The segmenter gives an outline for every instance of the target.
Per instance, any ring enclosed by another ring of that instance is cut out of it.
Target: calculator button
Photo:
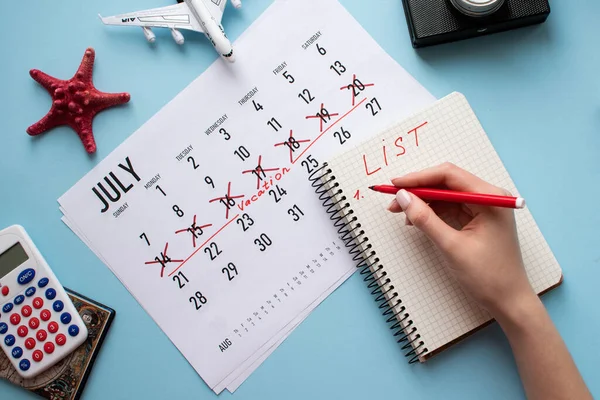
[[[7,296],[9,293],[9,288],[8,286],[4,286],[3,288],[2,286],[2,294],[3,296]]]
[[[48,331],[51,333],[55,333],[57,332],[59,327],[57,323],[53,321],[48,324]]]
[[[48,354],[54,353],[53,352],[55,348],[54,344],[52,342],[48,342],[44,344],[44,351]]]
[[[63,310],[64,308],[64,304],[62,301],[58,300],[57,300],[53,303],[53,307],[54,311],[59,312]]]
[[[13,358],[18,359],[23,355],[23,351],[22,348],[17,346],[12,349],[11,353],[13,357]]]
[[[25,337],[26,336],[28,332],[28,328],[26,326],[22,325],[18,327],[17,332],[18,336],[23,337]]]
[[[43,278],[38,281],[38,287],[42,288],[46,286],[49,282],[49,279],[47,278]]]
[[[55,340],[57,345],[59,346],[63,346],[66,342],[66,336],[63,334],[58,334]]]
[[[23,306],[21,313],[24,317],[28,317],[31,316],[32,312],[32,310],[31,306],[27,305]]]
[[[18,283],[22,285],[24,285],[28,283],[32,280],[34,279],[35,275],[36,274],[34,269],[32,268],[28,268],[21,272],[17,278]]]
[[[42,298],[38,297],[36,297],[33,301],[33,307],[37,309],[39,309],[43,306],[44,302]]]
[[[10,316],[10,320],[11,324],[16,325],[20,322],[21,318],[19,314],[18,314],[15,313]]]
[[[35,317],[34,317],[29,320],[29,327],[32,329],[36,329],[39,327],[40,323],[39,319]]]
[[[68,332],[70,336],[74,337],[78,335],[79,331],[79,327],[76,325],[72,325],[68,328]]]
[[[13,308],[13,304],[12,303],[8,303],[4,305],[2,309],[3,312],[6,313],[10,312]]]
[[[60,319],[63,324],[67,324],[71,322],[72,317],[71,316],[68,312],[64,312],[66,313],[61,314]]]
[[[5,334],[8,330],[8,325],[6,323],[2,322],[1,324],[0,322],[0,334]]]
[[[15,305],[19,305],[23,303],[25,299],[25,296],[21,295],[19,295],[14,298],[14,303]]]
[[[32,355],[32,359],[36,362],[40,362],[43,358],[43,353],[39,350],[35,350]]]
[[[45,297],[49,300],[51,300],[55,298],[56,296],[56,291],[52,288],[48,288],[45,293]]]
[[[42,329],[38,331],[36,335],[37,339],[42,342],[46,340],[47,336],[47,332],[44,330]]]
[[[50,311],[46,309],[45,309],[41,311],[40,316],[41,320],[44,321],[48,321],[50,319],[51,315]]]
[[[22,371],[26,371],[30,368],[30,364],[29,360],[25,359],[24,359],[19,362],[19,367]]]
[[[6,336],[4,340],[5,344],[10,347],[11,346],[15,343],[15,337],[11,334],[10,334]]]
[[[30,337],[25,340],[25,347],[29,350],[33,349],[35,347],[36,343],[34,339]]]
[[[30,286],[25,292],[25,294],[27,297],[31,297],[36,292],[36,288],[34,286]]]

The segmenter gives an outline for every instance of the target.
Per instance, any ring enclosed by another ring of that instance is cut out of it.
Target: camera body
[[[550,6],[548,0],[402,0],[413,47],[417,48],[475,37],[544,22],[550,13]]]

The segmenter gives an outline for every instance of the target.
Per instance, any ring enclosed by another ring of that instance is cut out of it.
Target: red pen
[[[525,199],[521,197],[502,196],[498,195],[484,194],[464,192],[440,189],[428,188],[400,188],[390,185],[375,185],[368,188],[377,192],[395,195],[399,190],[403,189],[424,200],[450,202],[471,204],[495,207],[513,208],[520,209],[525,207]]]

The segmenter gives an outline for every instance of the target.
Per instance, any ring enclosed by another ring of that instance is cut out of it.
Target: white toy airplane
[[[104,18],[98,15],[105,25],[136,26],[142,27],[145,36],[149,43],[154,43],[156,36],[152,31],[151,27],[169,28],[173,38],[177,44],[184,45],[184,35],[177,29],[185,29],[204,33],[221,56],[229,62],[235,62],[233,48],[221,24],[222,16],[228,0],[178,0],[178,4],[174,5]],[[232,5],[236,8],[241,8],[241,0],[231,0]]]

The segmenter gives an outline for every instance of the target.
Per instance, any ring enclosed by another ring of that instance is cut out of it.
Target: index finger
[[[461,168],[451,163],[446,163],[422,170],[417,172],[413,172],[391,180],[395,187],[429,187],[444,186],[450,189],[467,192],[472,192],[504,195],[505,191],[489,183]]]

